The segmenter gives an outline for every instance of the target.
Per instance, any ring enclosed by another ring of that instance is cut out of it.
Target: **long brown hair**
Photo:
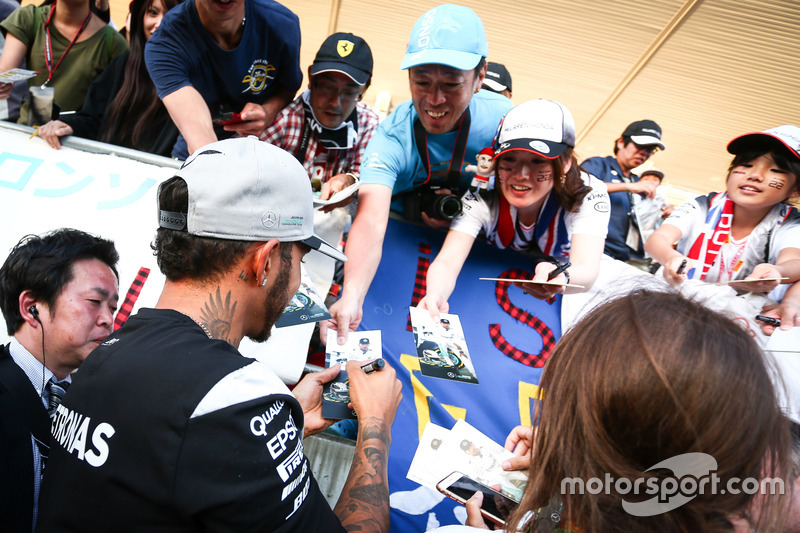
[[[567,148],[560,156],[552,161],[554,180],[554,188],[558,195],[560,205],[568,211],[577,211],[586,195],[590,192],[591,188],[582,181],[581,176],[581,170],[574,152],[574,148]],[[570,168],[565,172],[564,169],[571,160]]]
[[[167,125],[169,118],[146,68],[144,57],[144,50],[147,39],[144,32],[144,16],[154,0],[133,0],[131,7],[131,12],[129,41],[130,52],[124,68],[124,83],[110,104],[107,118],[99,137],[100,141],[147,151],[149,139],[142,139],[146,132]],[[166,13],[178,4],[180,0],[161,0]]]
[[[755,496],[743,493],[710,494],[710,489],[669,512],[648,517],[636,517],[623,510],[622,499],[644,501],[653,495],[618,494],[614,485],[596,494],[571,494],[561,488],[565,478],[604,479],[607,473],[615,479],[665,479],[664,470],[646,471],[653,465],[681,454],[695,452],[709,454],[719,463],[716,472],[722,488],[732,479],[783,477],[787,492],[792,489],[789,421],[781,414],[765,358],[746,332],[727,318],[677,294],[642,290],[595,308],[563,337],[546,365],[540,385],[544,390],[544,399],[537,405],[534,420],[538,425],[527,488],[519,508],[506,524],[519,524],[525,514],[559,500],[563,505],[563,518],[587,532],[702,532],[732,531],[729,518],[746,512]],[[782,516],[783,496],[761,498],[758,531],[776,531]]]

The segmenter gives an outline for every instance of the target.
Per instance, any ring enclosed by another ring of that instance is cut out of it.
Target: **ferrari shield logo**
[[[346,57],[352,52],[354,45],[351,41],[345,40],[339,40],[337,46],[337,51],[340,57]]]

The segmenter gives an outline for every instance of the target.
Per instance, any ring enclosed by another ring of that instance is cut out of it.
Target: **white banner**
[[[117,150],[121,155],[93,153],[64,146],[59,150],[52,149],[39,137],[30,138],[30,130],[19,126],[1,124],[0,132],[0,261],[4,261],[13,246],[25,235],[42,233],[62,227],[77,228],[114,241],[120,255],[119,265],[120,303],[141,267],[150,268],[150,273],[134,308],[155,306],[165,279],[158,268],[150,246],[157,228],[156,195],[158,184],[173,175],[180,162],[127,150]],[[242,343],[242,353],[261,359],[270,364],[285,382],[294,383],[301,376],[313,324],[276,329],[268,343],[258,345],[249,341]],[[315,272],[311,272],[313,265],[306,263],[320,293],[327,294],[333,272],[333,262],[320,259]],[[73,144],[95,150],[114,147],[89,141],[77,140]],[[329,231],[333,232],[332,241],[337,242],[341,226],[338,222]],[[7,336],[0,332],[0,341],[6,342]],[[221,175],[220,187],[226,183]],[[150,163],[137,161],[138,156]]]

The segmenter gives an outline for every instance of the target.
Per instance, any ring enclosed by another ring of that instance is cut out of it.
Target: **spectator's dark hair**
[[[800,160],[795,156],[782,144],[778,141],[755,144],[736,154],[728,168],[728,179],[733,168],[750,162],[764,155],[770,155],[774,160],[778,168],[793,173],[796,180],[793,187],[794,192],[800,192]],[[789,196],[793,192],[789,191]]]
[[[211,238],[192,235],[186,231],[159,228],[152,246],[159,268],[169,281],[189,280],[198,281],[209,281],[217,279],[230,270],[234,263],[247,253],[254,242]],[[176,176],[164,182],[160,190],[159,201],[159,209],[173,212],[188,213],[188,188],[184,179]]]
[[[577,211],[586,195],[591,191],[591,187],[585,184],[581,178],[581,170],[573,148],[568,148],[557,158],[552,160],[554,180],[554,188],[558,195],[559,201],[562,207],[568,211]],[[564,171],[568,161],[571,161],[571,167],[566,171]],[[563,175],[563,182],[561,178]]]
[[[19,295],[27,289],[38,300],[46,303],[52,314],[55,309],[55,303],[62,290],[74,277],[73,265],[76,261],[97,259],[109,266],[118,279],[117,264],[119,255],[113,242],[76,229],[62,228],[40,236],[30,235],[23,237],[12,250],[0,269],[0,307],[5,318],[8,335],[13,335],[22,325],[24,321],[19,310]]]
[[[629,143],[633,142],[631,136],[621,136],[621,138],[614,141],[614,145],[613,150],[614,155],[617,155],[619,150],[617,142],[621,139],[623,143],[623,146],[627,146]]]
[[[474,70],[475,77],[479,76],[482,69],[486,66],[487,62],[485,57],[482,57],[477,65]]]
[[[103,128],[98,137],[101,141],[122,146],[126,146],[146,151],[151,140],[145,137],[147,132],[158,131],[169,124],[170,118],[157,94],[156,90],[145,65],[144,50],[147,39],[144,32],[144,16],[151,6],[153,0],[134,0],[131,5],[129,42],[130,52],[124,68],[124,83],[110,104]],[[167,12],[178,4],[179,0],[160,0]]]

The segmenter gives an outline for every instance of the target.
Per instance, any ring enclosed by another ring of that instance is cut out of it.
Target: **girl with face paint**
[[[551,279],[559,285],[525,283],[518,284],[525,292],[543,300],[565,291],[564,282],[582,286],[588,291],[597,277],[609,219],[609,198],[604,183],[581,170],[574,153],[575,129],[571,113],[558,102],[540,99],[526,102],[509,111],[501,123],[494,145],[495,189],[478,195],[468,192],[463,198],[464,212],[453,221],[442,249],[429,268],[427,276],[427,293],[419,306],[429,310],[434,317],[449,310],[447,301],[455,286],[456,279],[477,236],[483,231],[489,243],[501,248],[511,248],[537,260],[530,279],[546,282],[553,271],[568,261],[571,266]]]

